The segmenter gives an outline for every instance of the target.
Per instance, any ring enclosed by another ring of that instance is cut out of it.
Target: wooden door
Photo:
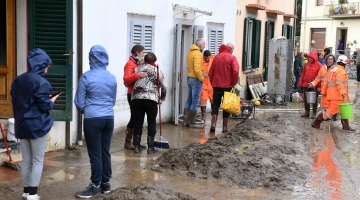
[[[10,91],[12,82],[15,77],[16,71],[16,52],[15,39],[16,41],[15,32],[15,0],[2,0],[0,3],[0,118],[9,118],[13,117]]]

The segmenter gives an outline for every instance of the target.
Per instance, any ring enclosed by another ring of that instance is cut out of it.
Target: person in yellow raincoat
[[[339,109],[338,105],[342,103],[344,100],[349,101],[348,81],[348,77],[346,72],[345,67],[348,62],[347,56],[341,55],[337,61],[337,65],[332,66],[328,71],[326,79],[327,80],[322,83],[326,85],[322,89],[322,93],[324,93],[326,98],[329,102],[328,103],[329,107],[324,111],[319,114],[315,119],[311,125],[312,127],[317,129],[321,129],[320,125],[323,120],[329,119],[338,113]],[[349,124],[349,119],[342,119],[341,122],[344,130],[354,131],[357,129],[352,129]],[[312,81],[309,85],[313,85]]]
[[[200,104],[202,116],[202,120],[206,121],[205,120],[205,117],[207,101],[210,100],[210,103],[213,103],[213,89],[210,82],[208,74],[212,64],[214,57],[209,50],[205,50],[203,54],[203,60],[204,78],[203,85],[200,97]]]

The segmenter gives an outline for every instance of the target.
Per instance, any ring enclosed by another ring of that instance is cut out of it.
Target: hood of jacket
[[[106,69],[109,63],[108,58],[108,54],[106,50],[103,46],[99,45],[94,45],[90,50],[89,55],[89,59],[90,69],[97,69],[102,68]]]
[[[314,62],[317,62],[318,60],[318,55],[317,51],[311,51],[308,55],[307,57],[310,57],[314,59]]]
[[[190,52],[191,51],[197,50],[200,51],[200,48],[194,44],[192,44],[189,48]]]
[[[29,71],[33,72],[42,76],[44,76],[44,69],[52,63],[52,61],[45,51],[39,48],[35,48],[28,53],[27,59]]]
[[[224,44],[222,44],[219,48],[219,53],[226,52],[227,53],[231,53],[232,49]]]

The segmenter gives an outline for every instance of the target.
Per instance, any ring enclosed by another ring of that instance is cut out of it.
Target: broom
[[[162,133],[162,129],[161,112],[160,95],[160,82],[159,71],[159,67],[157,64],[157,77],[158,87],[159,103],[158,102],[159,108],[159,121],[160,133],[160,137],[156,140],[154,142],[154,147],[165,149],[170,149],[170,146],[168,141],[163,138]]]
[[[12,160],[12,159],[8,145],[7,140],[5,137],[5,135],[0,121],[0,127],[3,139],[7,152],[8,156],[9,156],[9,160],[5,159],[4,162],[5,166],[7,166],[11,168],[19,171],[20,170],[20,166],[18,162]]]

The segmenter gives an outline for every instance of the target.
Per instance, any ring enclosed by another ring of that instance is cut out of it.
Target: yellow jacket
[[[190,51],[187,56],[187,64],[188,72],[187,76],[190,77],[196,78],[200,81],[202,82],[204,81],[203,62],[202,54],[200,51],[199,47],[198,47],[194,44],[192,44],[189,49]]]

